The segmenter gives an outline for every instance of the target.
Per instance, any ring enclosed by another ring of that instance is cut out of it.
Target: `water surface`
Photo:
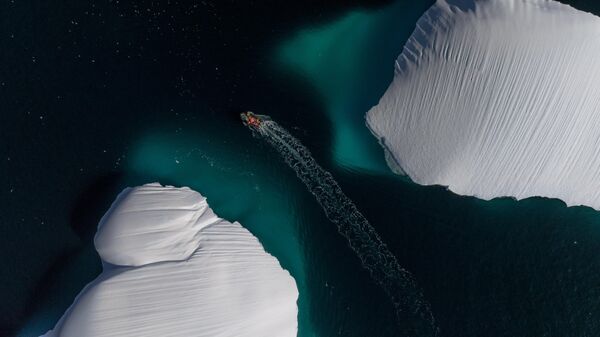
[[[99,260],[90,242],[98,220],[122,188],[152,181],[192,187],[204,194],[218,215],[245,225],[296,279],[300,291],[299,336],[403,336],[387,296],[374,282],[310,193],[272,149],[256,139],[240,124],[238,112],[248,109],[270,115],[309,148],[318,162],[334,177],[388,245],[401,266],[413,274],[423,290],[443,336],[598,336],[600,318],[600,215],[586,207],[567,208],[561,201],[537,198],[518,201],[506,198],[488,201],[458,196],[440,187],[421,187],[390,173],[383,159],[383,152],[364,126],[364,112],[376,102],[391,80],[394,60],[428,3],[398,2],[385,12],[362,8],[330,8],[322,15],[305,4],[265,18],[271,5],[246,10],[263,16],[242,15],[238,8],[202,5],[205,20],[199,21],[184,8],[151,8],[150,14],[164,9],[178,20],[158,15],[148,25],[149,14],[137,14],[129,4],[93,6],[74,1],[57,13],[58,9],[38,7],[34,10],[23,3],[0,11],[9,23],[32,12],[35,30],[48,30],[47,36],[13,28],[18,40],[3,36],[2,44],[19,58],[4,55],[1,71],[15,80],[0,88],[3,105],[15,115],[0,114],[5,137],[1,200],[8,211],[0,220],[3,240],[0,245],[3,310],[1,333],[34,336],[51,328],[83,286],[100,272]],[[89,18],[76,25],[69,21],[87,13]]]

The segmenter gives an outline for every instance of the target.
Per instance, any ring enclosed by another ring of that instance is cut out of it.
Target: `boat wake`
[[[424,298],[413,276],[399,265],[395,257],[390,251],[375,230],[352,202],[343,192],[331,174],[318,165],[308,150],[295,138],[282,127],[269,118],[260,118],[259,122],[254,125],[247,125],[277,150],[289,166],[294,169],[297,175],[315,197],[325,212],[329,220],[337,225],[339,233],[346,238],[351,248],[357,255],[362,262],[363,267],[368,270],[372,278],[387,294],[393,304],[398,322],[401,328],[405,329],[409,336],[437,336],[439,332],[429,305]]]

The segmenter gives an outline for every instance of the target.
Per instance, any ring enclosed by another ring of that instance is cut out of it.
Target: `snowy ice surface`
[[[294,337],[297,332],[297,290],[295,282],[288,272],[282,269],[277,260],[266,252],[256,238],[238,223],[230,223],[217,217],[209,207],[204,197],[188,188],[164,187],[156,183],[124,190],[101,221],[95,239],[95,245],[104,263],[104,271],[98,278],[84,288],[53,330],[44,335],[49,337],[126,336],[235,336]]]
[[[378,104],[367,113],[367,125],[385,148],[388,162],[394,171],[407,174],[413,181],[425,185],[437,184],[447,186],[455,193],[489,199],[501,196],[512,196],[518,199],[534,196],[560,198],[569,205],[586,205],[600,210],[600,18],[552,0],[439,0],[422,17],[396,63],[394,80]]]

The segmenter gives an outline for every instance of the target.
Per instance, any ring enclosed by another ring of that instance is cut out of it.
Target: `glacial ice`
[[[367,113],[367,125],[383,146],[390,166],[397,173],[406,174],[415,182],[425,185],[442,185],[459,194],[489,199],[501,196],[511,196],[519,199],[535,196],[559,198],[569,205],[586,205],[600,210],[600,61],[600,18],[552,0],[438,0],[419,20],[416,28],[396,62],[394,79],[378,104]]]
[[[274,257],[265,252],[258,240],[237,222],[231,223],[216,216],[209,207],[204,197],[189,188],[177,188],[154,183],[124,190],[101,221],[95,239],[95,245],[104,263],[104,270],[98,278],[84,288],[54,328],[43,336],[49,337],[116,336],[297,336],[297,301],[298,293],[294,279],[282,268]]]

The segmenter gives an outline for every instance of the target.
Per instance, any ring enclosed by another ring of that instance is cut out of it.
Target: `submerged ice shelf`
[[[417,183],[426,185],[437,184],[447,186],[456,193],[488,199],[501,196],[512,196],[518,199],[534,196],[560,198],[569,205],[586,205],[600,210],[600,77],[600,18],[552,0],[439,0],[422,17],[397,60],[394,80],[378,104],[367,113],[367,125],[384,146],[389,165],[397,172],[406,174]]]
[[[188,188],[178,188],[156,184],[149,184],[123,191],[101,221],[95,239],[95,245],[104,263],[104,272],[84,289],[53,329],[44,336],[264,336],[297,336],[297,289],[293,278],[282,268],[274,257],[265,252],[258,240],[238,223],[231,223],[216,216],[209,207],[204,197]]]

